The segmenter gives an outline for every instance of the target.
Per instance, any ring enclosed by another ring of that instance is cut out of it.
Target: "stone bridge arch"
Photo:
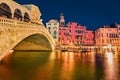
[[[20,24],[20,21],[17,21],[17,23],[14,21],[16,20],[12,20],[6,19],[1,21],[5,21],[9,20],[9,22],[11,21],[15,22],[15,23],[9,23],[11,24],[6,23],[2,23],[2,25],[0,22],[0,60],[4,58],[4,57],[10,53],[8,53],[12,48],[13,50],[13,48],[18,50],[20,46],[18,44],[22,45],[20,43],[22,40],[24,44],[24,39],[26,42],[26,38],[28,42],[30,42],[29,40],[36,38],[33,36],[37,36],[37,37],[38,38],[35,41],[38,41],[38,44],[33,42],[32,43],[32,44],[36,44],[37,48],[37,49],[34,50],[38,50],[43,46],[44,46],[44,49],[41,50],[48,50],[46,49],[51,50],[49,49],[54,50],[55,48],[55,42],[54,40],[49,33],[46,28],[42,25],[38,25],[34,24],[36,25],[29,23],[28,22],[26,26],[26,23],[22,22]],[[47,46],[44,45],[46,40],[47,41],[49,41],[45,43],[47,43]],[[41,42],[40,41],[39,43],[38,36],[40,40],[41,41],[43,41]],[[16,46],[17,44],[18,46],[18,47]],[[30,50],[28,47],[27,50],[29,49]],[[24,47],[23,50],[25,49]],[[24,45],[26,45],[25,43]],[[12,25],[13,24],[15,25]],[[31,37],[33,38],[30,38]],[[38,46],[39,45],[41,46]],[[43,44],[42,43],[43,42]]]
[[[42,31],[40,32],[34,32],[27,34],[21,35],[21,38],[17,38],[16,36],[17,42],[16,40],[15,44],[12,45],[14,46],[10,47],[9,51],[10,50],[12,49],[15,50],[54,50],[55,49],[55,45],[50,37],[51,36],[49,36],[43,32]]]
[[[23,38],[19,38],[15,43],[9,50],[13,49],[16,50],[54,50],[55,48],[55,44],[52,38],[46,34],[47,33],[40,31],[42,32],[33,32],[28,34],[22,35],[20,36]]]

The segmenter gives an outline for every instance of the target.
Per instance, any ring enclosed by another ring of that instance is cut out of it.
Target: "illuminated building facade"
[[[118,29],[116,28],[112,28],[108,26],[104,26],[103,28],[100,28],[95,31],[95,38],[96,46],[100,46],[102,48],[104,46],[111,45],[115,47],[117,47],[118,46],[120,42],[119,43],[119,38]]]
[[[99,28],[99,29],[95,31],[95,37],[96,45],[102,45],[102,46],[110,44],[114,45],[118,45],[119,36],[118,33],[117,28],[110,28],[107,26],[103,27],[105,28]]]
[[[62,27],[61,25],[59,28],[59,35],[61,44],[72,45],[80,46],[83,45],[94,45],[94,35],[93,31],[87,30],[86,31],[86,26],[80,26],[82,25],[75,23],[77,22],[69,22],[66,26]]]
[[[118,46],[118,51],[120,51],[120,24],[117,24],[116,26],[118,31],[119,39],[119,40],[118,43],[119,41]]]
[[[60,21],[58,22],[57,20],[53,19],[52,19],[48,22],[46,23],[46,27],[52,36],[56,41],[57,42],[61,45],[67,45],[82,46],[87,46],[94,45],[94,32],[90,30],[86,30],[86,26],[83,26],[75,22],[69,22],[66,26],[65,23],[64,17],[63,13],[61,14],[60,15]]]
[[[57,20],[53,19],[50,20],[50,21],[46,23],[46,27],[49,32],[52,36],[57,43],[58,41],[58,37],[59,31],[58,33],[59,29],[59,22]]]

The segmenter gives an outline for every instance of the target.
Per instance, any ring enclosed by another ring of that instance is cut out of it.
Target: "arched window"
[[[15,18],[18,20],[22,20],[22,14],[20,10],[19,9],[15,9],[14,15],[14,19]]]
[[[58,38],[56,37],[58,36],[54,36],[54,39]]]
[[[8,18],[11,18],[12,14],[11,13],[10,7],[5,3],[1,3],[0,6],[0,16]]]
[[[52,28],[48,27],[49,30]]]
[[[55,29],[57,29],[56,25],[54,28]]]
[[[58,34],[56,33],[58,32],[54,31],[54,35]]]
[[[57,33],[58,32],[54,31],[54,39],[58,38],[57,37]]]
[[[25,12],[24,16],[24,20],[25,22],[29,22],[30,20],[30,18],[27,12],[26,14]]]

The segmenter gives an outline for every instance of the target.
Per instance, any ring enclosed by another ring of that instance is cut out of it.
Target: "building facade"
[[[120,41],[120,24],[117,24],[116,27],[118,31],[119,39],[119,43]]]
[[[104,46],[110,45],[115,46],[113,47],[117,49],[117,47],[120,43],[119,40],[119,36],[118,29],[116,28],[112,28],[108,26],[104,26],[103,28],[100,28],[95,31],[95,38],[96,46],[100,46],[98,47],[102,49]]]
[[[118,51],[120,51],[120,24],[116,24],[117,29],[118,31],[119,39],[118,43],[119,41],[118,46]]]
[[[64,26],[59,26],[59,41],[60,45],[69,45],[71,43],[71,39],[69,31],[69,27],[66,26],[62,27]]]
[[[85,35],[84,39],[85,37],[84,44],[90,46],[88,45],[93,45],[91,46],[95,45],[95,42],[94,37],[95,39],[94,35],[94,31],[90,30],[86,30]]]
[[[87,48],[85,49],[89,48],[90,50],[91,46],[93,47],[95,43],[94,42],[94,31],[90,30],[88,30],[87,31],[86,26],[83,26],[75,22],[69,22],[66,26],[65,23],[64,17],[63,13],[61,14],[60,15],[60,21],[58,22],[57,20],[53,19],[52,19],[48,22],[46,24],[46,28],[47,28],[49,32],[55,40],[57,44],[57,47],[59,47],[63,49],[64,48],[68,50],[68,49],[70,50],[74,49],[73,50],[77,49],[81,50],[79,48],[83,49]]]
[[[50,20],[50,21],[46,23],[46,28],[47,28],[49,32],[52,36],[56,42],[57,44],[58,40],[59,30],[59,22],[57,20],[53,19]]]
[[[89,45],[94,45],[94,36],[93,31],[86,30],[86,26],[80,26],[82,25],[75,23],[77,22],[69,22],[66,26],[62,27],[64,26],[60,26],[59,29],[59,35],[61,44],[68,45],[82,46]]]
[[[110,28],[107,26],[103,27],[105,28],[99,28],[99,29],[95,31],[95,37],[96,45],[104,46],[110,44],[114,45],[118,45],[119,36],[118,33],[117,28]]]

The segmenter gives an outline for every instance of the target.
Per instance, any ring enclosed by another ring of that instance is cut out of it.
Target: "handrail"
[[[39,21],[38,25],[37,23],[27,22],[25,22],[13,19],[3,18],[5,17],[0,17],[0,24],[10,26],[14,26],[19,27],[17,26],[22,27],[37,27],[37,28],[41,26],[43,26],[42,22]]]

